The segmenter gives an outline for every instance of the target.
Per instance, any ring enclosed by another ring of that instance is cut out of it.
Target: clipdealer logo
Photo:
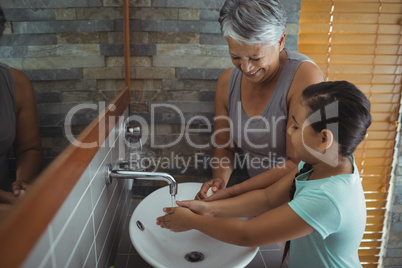
[[[207,149],[212,147],[225,147],[230,146],[234,147],[235,143],[232,136],[224,145],[217,142],[216,135],[223,132],[232,133],[234,122],[228,116],[219,116],[214,118],[212,123],[206,116],[200,115],[196,115],[186,120],[184,113],[176,106],[171,104],[163,103],[161,104],[151,104],[150,117],[150,124],[142,116],[133,114],[125,118],[121,116],[117,118],[113,117],[109,118],[108,122],[109,126],[113,126],[117,123],[125,125],[125,124],[133,122],[141,128],[141,140],[142,144],[149,144],[149,148],[161,149],[170,148],[177,145],[184,139],[188,145],[195,149]],[[235,122],[242,127],[237,129],[237,136],[244,136],[244,141],[235,141],[238,143],[243,142],[249,147],[261,149],[276,148],[278,139],[282,139],[285,137],[276,137],[276,133],[275,129],[279,121],[285,121],[286,117],[282,116],[279,118],[273,118],[270,122],[266,119],[262,117],[258,118],[262,123],[262,129],[252,129],[250,122],[256,119],[253,117],[246,122]],[[173,112],[180,125],[180,131],[172,141],[166,142],[157,141],[156,128],[156,115],[161,113],[156,111],[159,108]],[[87,110],[98,110],[99,115],[106,107],[105,103],[102,102],[98,104],[79,104],[73,107],[67,114],[64,123],[64,129],[66,138],[73,144],[78,147],[85,148],[91,148],[99,146],[99,142],[84,143],[77,140],[72,132],[72,128],[74,116]],[[270,143],[266,142],[262,144],[254,144],[249,137],[255,133],[262,135],[272,133]],[[193,133],[202,134],[212,134],[209,142],[202,144],[196,143],[191,137]],[[219,120],[225,120],[229,127],[213,132],[213,124]],[[106,122],[99,121],[99,132],[100,140],[106,136]],[[132,143],[125,138],[126,145],[130,148],[134,148],[138,147],[138,142]],[[202,124],[204,128],[191,128],[195,124]],[[110,105],[107,108],[113,111],[116,108]]]
[[[241,126],[237,131],[237,135],[243,135],[244,139],[243,142],[250,147],[259,149],[272,148],[276,148],[278,139],[282,139],[285,137],[276,137],[276,133],[275,129],[282,120],[286,121],[286,117],[274,118],[269,121],[262,117],[258,119],[262,125],[262,129],[255,128],[251,121],[256,119],[255,117],[244,123],[240,122],[234,122],[227,116],[220,116],[213,118],[213,121],[202,115],[195,115],[190,118],[186,118],[185,114],[175,105],[165,103],[151,104],[149,122],[142,116],[134,114],[127,117],[121,116],[108,118],[107,123],[99,120],[99,142],[94,141],[89,143],[85,143],[77,140],[73,134],[72,128],[75,116],[85,113],[89,114],[87,110],[101,114],[106,108],[113,111],[117,108],[112,105],[107,106],[103,101],[98,104],[79,104],[73,107],[67,114],[64,123],[65,136],[73,145],[82,148],[93,148],[99,146],[119,146],[119,151],[133,151],[143,147],[150,148],[150,150],[159,149],[168,149],[178,145],[184,139],[189,146],[194,149],[194,153],[186,156],[176,154],[172,151],[169,156],[157,156],[139,158],[135,153],[125,156],[133,163],[137,163],[142,160],[141,166],[166,169],[174,168],[180,170],[184,173],[191,166],[198,168],[213,168],[219,166],[227,166],[231,163],[230,159],[213,157],[199,152],[215,147],[235,146],[235,142],[232,135],[233,125],[235,123]],[[262,158],[251,157],[247,155],[241,157],[235,153],[234,165],[241,168],[245,166],[255,168],[271,168],[277,164],[286,161],[285,157],[277,156],[275,152],[268,155]],[[158,115],[169,117],[179,123],[180,127],[180,132],[176,135],[172,135],[172,140],[159,139],[156,131]],[[124,126],[129,123],[133,123],[141,128],[141,136],[139,140],[132,140],[124,135],[124,132],[116,133],[113,131],[106,137],[107,124],[111,127],[117,125]],[[262,136],[272,132],[270,143],[269,141],[262,144],[256,144],[251,142],[250,136],[258,134]],[[222,132],[227,132],[231,137],[226,144],[218,144],[216,135]],[[218,120],[226,120],[228,127],[215,132],[213,130],[213,125]],[[208,142],[198,143],[194,134],[207,134],[211,136]],[[192,128],[200,123],[204,128]],[[116,135],[121,135],[116,144]],[[103,141],[108,139],[108,143],[99,144]],[[237,144],[242,141],[236,141]],[[241,110],[236,111],[241,113]],[[100,116],[97,118],[104,118]]]

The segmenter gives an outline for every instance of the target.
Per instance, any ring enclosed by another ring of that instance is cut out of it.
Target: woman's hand
[[[219,178],[215,178],[203,184],[200,190],[197,194],[195,198],[197,200],[203,200],[207,198],[208,197],[207,194],[208,191],[211,187],[212,192],[215,193],[219,190],[222,189],[224,189],[226,187],[226,183],[223,179]]]
[[[25,193],[25,192],[29,186],[29,184],[24,182],[20,180],[16,180],[12,185],[12,191],[15,196],[19,197],[23,197]]]

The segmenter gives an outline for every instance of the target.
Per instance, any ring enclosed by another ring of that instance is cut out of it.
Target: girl
[[[288,130],[296,157],[302,160],[293,174],[297,172],[296,176],[288,175],[268,188],[245,193],[233,198],[209,202],[197,201],[177,201],[179,207],[163,209],[167,215],[157,218],[157,224],[176,232],[196,229],[221,241],[242,246],[259,246],[291,240],[289,254],[289,267],[361,267],[358,256],[358,249],[365,229],[366,217],[365,200],[360,178],[352,153],[364,138],[368,127],[371,123],[370,104],[366,96],[352,84],[345,81],[324,82],[307,87],[303,92],[300,101],[291,116],[293,120],[292,125]],[[247,222],[233,217],[250,217],[257,216]]]

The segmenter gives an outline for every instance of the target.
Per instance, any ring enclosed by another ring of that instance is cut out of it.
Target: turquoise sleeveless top
[[[235,163],[235,165],[246,165],[250,178],[272,168],[286,160],[286,136],[287,126],[288,108],[286,104],[286,97],[296,72],[301,63],[307,61],[315,63],[305,55],[295,52],[285,50],[287,54],[287,58],[283,66],[273,93],[263,113],[257,117],[249,117],[243,110],[241,102],[240,89],[242,76],[242,72],[234,67],[232,71],[229,83],[229,115],[232,125],[231,130],[232,138],[236,145],[244,152],[244,158]]]
[[[362,267],[358,254],[359,247],[363,237],[366,224],[366,204],[363,187],[359,173],[353,155],[349,157],[354,169],[352,174],[343,174],[315,180],[308,180],[312,170],[306,173],[299,175],[296,179],[296,192],[293,200],[288,203],[292,210],[296,213],[308,224],[316,230],[311,234],[292,240],[290,246],[289,262],[288,267],[306,268],[337,267],[341,268],[346,267],[351,268]],[[299,166],[299,170],[303,167],[304,162],[300,162]]]

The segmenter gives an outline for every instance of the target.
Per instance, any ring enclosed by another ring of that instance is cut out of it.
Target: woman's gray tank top
[[[12,146],[15,138],[16,128],[16,115],[15,90],[15,86],[10,67],[4,64],[0,63],[0,130],[0,184],[8,178],[8,162],[9,164],[8,154],[9,150]]]
[[[237,154],[235,164],[241,167],[246,166],[250,177],[252,177],[272,168],[286,160],[286,138],[288,109],[286,103],[286,97],[296,72],[301,63],[307,61],[315,63],[305,55],[295,52],[285,50],[287,53],[287,57],[280,74],[272,95],[263,113],[257,117],[251,117],[247,116],[242,107],[241,103],[240,88],[241,84],[242,72],[234,67],[232,71],[229,83],[229,117],[231,121],[232,139],[243,152],[244,158],[240,159]]]

